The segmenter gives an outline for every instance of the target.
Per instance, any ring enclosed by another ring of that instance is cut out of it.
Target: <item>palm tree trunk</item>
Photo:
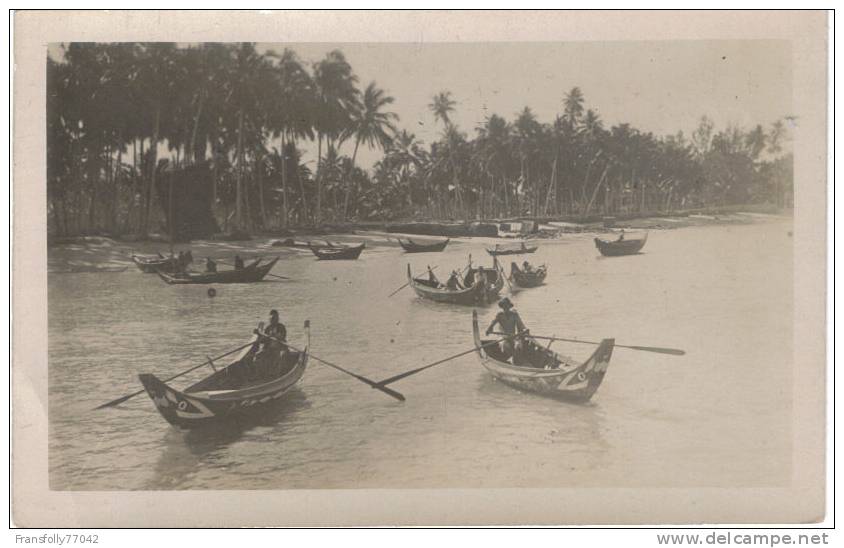
[[[157,148],[159,139],[161,107],[157,106],[156,110],[152,141],[150,145],[150,153],[152,160],[151,172],[149,180],[149,186],[147,190],[147,198],[145,206],[144,219],[142,226],[142,236],[146,237],[148,234],[151,209],[151,204],[156,181],[157,171]]]
[[[286,146],[284,133],[281,134],[281,155],[282,187],[282,227],[287,228],[289,223],[288,212],[288,202],[286,171],[287,173],[286,165]]]
[[[608,162],[602,175],[599,179],[595,186],[591,197],[586,207],[584,212],[584,216],[588,216],[589,213],[594,202],[598,192],[605,178],[609,168],[610,164]]]
[[[197,111],[194,118],[188,150],[186,150],[186,159],[187,163],[195,163],[198,158],[196,147],[196,141],[198,128],[204,104],[204,93],[200,91],[199,95]],[[204,146],[200,157],[204,160]]]
[[[261,230],[266,229],[267,225],[265,203],[263,187],[262,168],[262,159],[259,151],[259,155],[255,166],[259,199],[259,203],[261,226]]]
[[[318,155],[315,181],[316,179],[316,203],[314,215],[314,224],[316,225],[320,222],[321,214],[321,203],[322,193],[321,182],[322,162],[321,158],[322,142],[323,137],[321,132],[318,135]]]
[[[243,199],[243,121],[244,117],[242,107],[238,113],[238,127],[237,150],[237,161],[238,165],[236,175],[236,192],[235,225],[236,229],[243,230],[243,207],[242,209]]]
[[[360,137],[358,136],[356,140],[350,167],[346,174],[344,184],[345,182],[345,193],[343,209],[343,218],[344,222],[347,218],[348,205],[351,187],[349,180],[349,175],[354,169],[355,164],[356,160],[356,155],[359,147]]]

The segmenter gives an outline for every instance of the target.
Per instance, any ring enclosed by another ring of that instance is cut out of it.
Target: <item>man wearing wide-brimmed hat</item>
[[[515,365],[516,357],[516,350],[521,349],[521,336],[516,340],[513,336],[520,334],[527,333],[528,331],[518,313],[513,307],[512,302],[506,297],[500,300],[498,304],[502,311],[498,313],[487,329],[486,331],[487,335],[491,334],[496,324],[500,325],[503,334],[510,336],[501,342],[501,351],[508,357],[513,356]]]

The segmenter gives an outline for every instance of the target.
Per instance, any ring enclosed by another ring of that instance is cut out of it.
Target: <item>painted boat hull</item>
[[[260,259],[242,269],[236,270],[228,270],[212,273],[190,273],[173,275],[158,271],[159,278],[171,285],[196,284],[212,284],[217,283],[221,284],[234,283],[253,283],[261,281],[272,269],[279,259],[276,258],[271,261],[263,265],[259,265]]]
[[[481,339],[476,312],[473,312],[473,332],[477,353],[484,368],[498,380],[517,389],[568,401],[583,403],[590,400],[603,381],[614,349],[614,339],[603,339],[590,358],[581,363],[562,356],[537,344],[534,349],[535,355],[556,368],[547,368],[517,366],[503,360],[497,345],[490,345],[491,341]]]
[[[280,400],[302,379],[308,363],[308,345],[306,344],[301,352],[289,352],[287,366],[282,374],[265,382],[251,384],[239,389],[225,389],[226,375],[234,377],[236,369],[247,367],[244,361],[254,354],[254,347],[250,347],[243,351],[239,357],[229,365],[182,391],[172,387],[152,374],[140,374],[139,378],[145,390],[159,412],[169,424],[181,429],[190,429],[203,427],[224,420],[243,415],[253,415],[261,412]]]
[[[132,255],[132,261],[142,272],[154,274],[159,271],[167,273],[172,273],[180,271],[186,267],[192,260],[192,258],[184,263],[180,263],[178,257],[158,258],[160,257],[151,258]]]

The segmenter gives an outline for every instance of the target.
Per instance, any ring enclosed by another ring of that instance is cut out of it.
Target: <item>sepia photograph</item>
[[[536,18],[590,23],[598,35],[589,39],[564,33],[451,39],[446,30],[466,28],[472,13],[418,12],[423,29],[439,26],[440,36],[372,39],[336,31],[343,22],[364,29],[368,17],[393,18],[399,31],[412,14],[275,12],[278,33],[268,32],[257,13],[175,12],[146,39],[128,30],[151,28],[156,12],[73,12],[93,32],[68,32],[53,11],[17,14],[16,56],[30,68],[34,93],[24,99],[27,71],[16,76],[15,103],[39,124],[15,128],[33,142],[15,160],[15,228],[16,338],[45,329],[35,357],[14,346],[14,501],[25,526],[374,525],[816,522],[824,518],[826,23],[825,12],[765,13],[482,12],[477,32],[491,34],[508,20],[527,31]],[[163,518],[172,496],[198,500],[236,490],[248,506],[265,497],[324,496],[298,505],[299,514],[208,514],[189,519]],[[379,492],[410,501],[385,512],[356,503],[347,516],[314,516],[320,505]],[[502,511],[448,517],[448,492],[498,498]],[[188,30],[202,20],[240,28],[235,41]],[[706,33],[733,17],[759,23],[749,32]],[[648,31],[661,20],[681,20],[673,37]],[[72,516],[56,516],[61,500],[78,501]],[[629,496],[664,502],[632,511]],[[130,504],[162,507],[130,518]],[[617,31],[627,16],[640,35]],[[312,25],[300,34],[281,31],[299,22]],[[686,501],[673,510],[665,491]],[[558,504],[548,491],[584,506]],[[695,508],[695,492],[714,500]],[[111,515],[104,500],[121,500]],[[820,31],[802,42],[804,28]]]

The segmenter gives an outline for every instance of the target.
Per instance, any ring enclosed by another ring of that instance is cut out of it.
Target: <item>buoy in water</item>
[[[207,293],[208,297],[212,298],[216,296],[217,293],[215,288],[209,288],[207,291]]]

